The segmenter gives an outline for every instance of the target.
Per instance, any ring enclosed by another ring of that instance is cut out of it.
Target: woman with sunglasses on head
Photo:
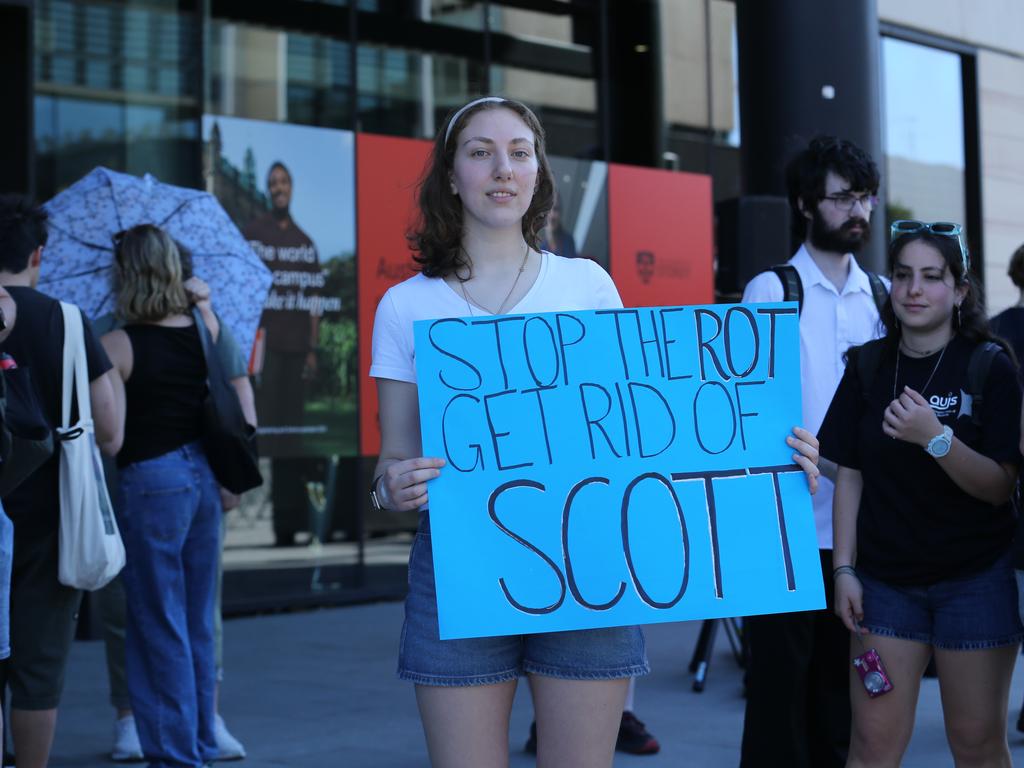
[[[1006,735],[1008,696],[1017,649],[1024,631],[1017,614],[1017,594],[1009,551],[1015,527],[1012,499],[1021,458],[1018,448],[1021,394],[1013,359],[1000,349],[985,376],[981,408],[968,375],[974,350],[992,338],[980,306],[959,224],[900,221],[893,223],[888,263],[893,289],[882,315],[885,337],[850,350],[845,373],[819,433],[823,455],[839,464],[834,501],[835,611],[851,632],[851,659],[876,648],[893,689],[872,699],[854,666],[850,668],[853,723],[849,766],[898,766],[910,739],[921,677],[933,653],[936,660],[948,740],[957,766],[1010,766]]]

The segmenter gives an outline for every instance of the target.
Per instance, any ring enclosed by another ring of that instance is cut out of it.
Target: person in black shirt
[[[1007,341],[1013,349],[1019,364],[1024,358],[1024,243],[1012,254],[1008,267],[1007,274],[1021,293],[1017,304],[1008,308],[991,319],[991,325],[993,333]]]
[[[991,319],[992,330],[995,334],[1008,342],[1013,350],[1019,364],[1024,358],[1024,243],[1012,255],[1006,272],[1020,292],[1017,304],[1008,308]],[[1024,594],[1024,515],[1018,518],[1018,529],[1014,540],[1013,559],[1019,593]],[[1024,705],[1022,705],[1018,717],[1016,727],[1018,731],[1024,732]],[[1021,606],[1022,621],[1024,621],[1024,606]],[[1024,440],[1020,449],[1024,452]],[[1022,371],[1022,381],[1024,381],[1024,371]]]
[[[0,691],[7,685],[11,692],[10,724],[19,768],[45,768],[53,739],[64,673],[82,593],[58,582],[59,451],[18,487],[2,499],[3,508],[14,524],[14,547],[10,603],[11,657],[0,664]],[[0,346],[0,352],[10,355],[18,366],[30,369],[47,422],[55,428],[61,424],[64,328],[60,302],[35,290],[47,236],[45,212],[12,195],[0,197],[0,281],[17,305],[17,325]],[[106,451],[116,451],[120,444],[123,422],[116,407],[108,360],[83,315],[84,340],[90,382],[89,386],[96,441]]]
[[[1000,352],[993,361],[981,393],[983,408],[973,398],[967,374],[971,352],[991,338],[970,277],[968,255],[956,225],[895,222],[889,256],[893,293],[881,316],[888,332],[883,338],[850,351],[846,371],[819,432],[822,455],[839,465],[834,504],[835,611],[852,634],[852,658],[872,647],[878,650],[894,689],[871,699],[854,668],[850,668],[853,725],[849,766],[898,765],[911,736],[920,680],[933,652],[940,682],[947,737],[957,765],[1010,765],[1005,728],[1011,675],[1023,630],[1017,612],[1017,591],[1009,554],[1015,523],[1011,503],[1021,457],[1018,449],[1021,391],[1012,357]]]

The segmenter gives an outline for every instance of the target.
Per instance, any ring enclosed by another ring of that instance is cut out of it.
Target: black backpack
[[[802,283],[799,273],[795,267],[788,263],[776,265],[770,268],[779,278],[782,283],[784,291],[784,301],[794,301],[798,302],[799,311],[802,315],[802,310],[804,295]],[[888,297],[888,291],[884,283],[875,272],[866,271],[875,303],[880,315]]]
[[[52,456],[55,444],[53,431],[47,422],[42,409],[28,367],[0,369],[0,497],[7,495]]]
[[[971,421],[977,427],[981,428],[984,403],[984,387],[993,362],[997,355],[1006,353],[1000,345],[990,340],[976,346],[970,356],[967,369],[967,393],[972,397],[972,406]],[[849,351],[853,358],[864,399],[868,399],[868,392],[880,365],[883,351],[883,340],[879,339],[865,344]]]

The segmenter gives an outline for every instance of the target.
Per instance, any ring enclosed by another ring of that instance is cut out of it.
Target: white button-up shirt
[[[802,282],[804,298],[800,324],[800,348],[803,427],[816,434],[820,427],[845,369],[843,357],[848,348],[878,337],[882,330],[868,277],[851,255],[849,274],[841,292],[825,277],[803,245],[787,263],[796,268]],[[834,483],[821,475],[817,492],[812,498],[819,548],[832,549],[832,506]],[[748,284],[743,295],[743,302],[778,302],[784,299],[784,288],[778,276],[770,271],[755,276]]]

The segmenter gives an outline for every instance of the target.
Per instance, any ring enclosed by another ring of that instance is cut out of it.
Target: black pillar
[[[0,0],[0,73],[0,104],[6,105],[8,113],[0,123],[0,158],[0,192],[15,193],[34,196],[33,116],[33,78],[32,57],[33,53],[32,0]]]
[[[876,0],[845,0],[836,3],[817,0],[737,0],[737,21],[740,117],[742,130],[741,167],[744,195],[785,195],[783,170],[789,158],[817,134],[830,134],[849,139],[869,153],[883,172],[879,82],[879,26]],[[884,206],[879,207],[872,219],[874,234],[871,244],[858,257],[863,265],[873,270],[883,268],[886,237]]]
[[[614,162],[654,167],[661,167],[665,144],[665,130],[663,108],[662,54],[660,20],[660,0],[604,0],[600,20],[600,41],[595,51],[599,57],[599,110],[602,115],[602,139],[605,146],[605,159]]]

